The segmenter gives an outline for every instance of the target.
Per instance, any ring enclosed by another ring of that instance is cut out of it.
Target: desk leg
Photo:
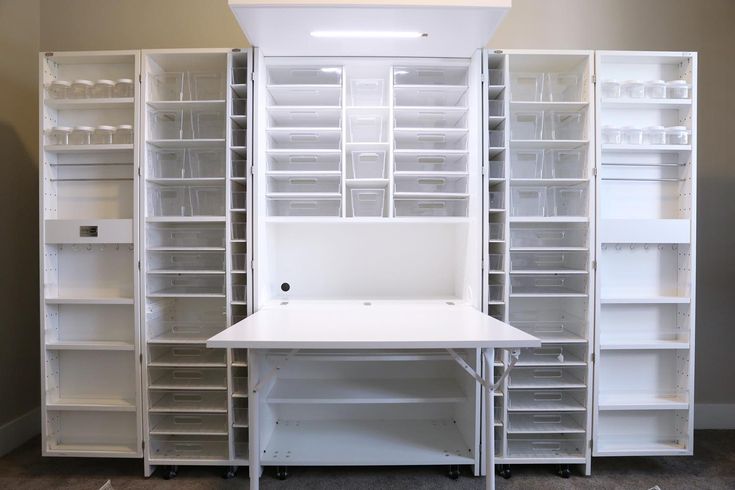
[[[484,349],[482,357],[484,365],[484,376],[486,383],[483,390],[487,398],[486,409],[486,418],[485,422],[486,432],[485,436],[486,442],[485,458],[486,466],[486,475],[485,490],[495,490],[495,468],[494,464],[495,456],[494,425],[494,390],[493,386],[494,380],[493,362],[494,356],[494,349]]]
[[[248,349],[248,429],[249,449],[248,453],[249,465],[250,490],[259,490],[259,479],[261,474],[260,457],[259,413],[259,395],[254,388],[258,381],[259,371],[260,351],[252,349]]]

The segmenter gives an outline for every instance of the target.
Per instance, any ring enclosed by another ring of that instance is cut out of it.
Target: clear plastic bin
[[[149,176],[153,178],[186,178],[186,149],[162,149],[150,147],[148,151],[149,159]]]
[[[149,129],[150,139],[157,140],[179,140],[183,138],[183,110],[151,110],[148,112],[149,122]]]
[[[503,223],[488,223],[488,235],[489,235],[488,239],[495,241],[500,241],[504,240],[504,233],[505,227]]]
[[[297,176],[282,177],[268,177],[268,192],[273,193],[340,193],[340,178],[337,176],[303,176],[295,177]]]
[[[375,151],[351,151],[351,161],[353,172],[354,179],[381,179],[385,177],[386,158],[386,154],[385,150],[379,150]]]
[[[666,131],[664,126],[650,126],[645,128],[644,129],[644,143],[651,145],[666,145]]]
[[[511,116],[511,138],[514,140],[538,140],[542,139],[544,120],[544,116],[543,111],[520,111],[514,112]]]
[[[674,126],[666,128],[666,140],[667,144],[674,145],[685,145],[689,144],[689,131],[687,127],[683,126]]]
[[[327,85],[337,85],[341,83],[342,72],[342,68],[338,66],[269,66],[268,70],[269,84],[299,85],[310,84]]]
[[[544,77],[543,73],[530,73],[511,73],[511,100],[516,101],[541,101],[544,88]]]
[[[244,222],[233,222],[231,226],[232,231],[231,236],[231,240],[246,240],[247,236],[247,224]]]
[[[123,124],[117,126],[115,132],[113,136],[113,144],[124,144],[129,145],[133,144],[133,126],[129,124]]]
[[[352,212],[353,216],[358,217],[383,217],[385,197],[385,189],[351,188]]]
[[[587,276],[581,275],[511,275],[510,280],[511,290],[511,294],[532,294],[545,295],[586,294],[587,290]]]
[[[307,151],[299,151],[298,150],[285,154],[268,154],[268,169],[271,171],[339,171],[341,168],[341,158],[339,153],[326,154],[320,153],[310,153]]]
[[[406,193],[467,193],[467,177],[425,176],[412,177],[402,176],[395,178],[395,192]]]
[[[641,98],[645,97],[645,85],[643,81],[639,80],[627,80],[622,83],[621,88],[623,97],[634,98]]]
[[[47,131],[47,140],[48,144],[53,145],[65,145],[69,144],[70,136],[72,132],[72,128],[64,126],[54,126]]]
[[[246,285],[233,284],[231,287],[232,295],[232,301],[238,303],[246,303]]]
[[[66,96],[71,99],[82,99],[89,98],[91,94],[94,84],[91,80],[81,79],[77,79],[72,82],[69,90]]]
[[[550,138],[554,140],[580,140],[584,139],[585,131],[585,116],[583,112],[553,111],[547,111],[549,122],[550,134]]]
[[[191,215],[191,202],[188,188],[181,186],[153,186],[148,188],[148,213],[152,216],[160,216],[179,217]]]
[[[272,149],[288,149],[301,150],[314,149],[335,150],[340,149],[341,135],[340,131],[317,131],[304,128],[299,130],[273,131],[269,132],[270,141]]]
[[[247,193],[244,191],[231,191],[231,208],[235,210],[242,210],[246,209],[247,197]]]
[[[116,128],[115,126],[101,125],[96,127],[91,140],[93,144],[112,144],[114,135]]]
[[[493,160],[488,162],[488,175],[489,179],[503,179],[505,175],[505,162],[501,160]]]
[[[656,99],[662,99],[666,98],[666,82],[662,80],[651,80],[646,82],[645,87],[645,96],[649,98]]]
[[[411,66],[394,66],[394,83],[397,85],[466,85],[468,68],[464,67]]]
[[[505,147],[505,134],[504,130],[498,130],[491,129],[489,132],[489,146],[494,148],[501,147]]]
[[[224,149],[208,148],[190,148],[187,152],[187,156],[188,176],[192,178],[220,178],[225,177],[225,163],[226,157]]]
[[[75,126],[70,134],[69,139],[69,144],[74,145],[87,145],[91,144],[92,140],[92,136],[95,128],[91,126]]]
[[[227,414],[174,413],[152,413],[150,416],[150,433],[153,435],[176,435],[197,433],[202,431],[212,434],[227,435]],[[196,363],[195,356],[182,356],[182,362]],[[190,351],[197,348],[187,347],[175,349]]]
[[[269,216],[315,217],[339,217],[341,210],[341,201],[338,199],[302,199],[280,198],[269,198],[268,202]]]
[[[129,98],[134,96],[133,80],[129,78],[121,78],[116,80],[115,85],[113,91],[113,97],[122,98]]]
[[[520,413],[514,412],[509,414],[508,427],[509,432],[540,434],[545,433],[561,433],[568,432],[569,428],[573,428],[577,432],[583,432],[586,422],[584,413],[549,413],[545,412],[537,413]]]
[[[617,80],[612,79],[602,80],[601,86],[602,88],[602,94],[603,98],[621,98],[621,83]]]
[[[355,78],[350,80],[350,102],[352,106],[383,106],[385,102],[384,88],[385,80],[376,78],[372,79]]]
[[[500,69],[488,69],[488,79],[489,85],[504,85],[504,70]]]
[[[586,271],[587,265],[587,252],[573,252],[559,251],[557,252],[511,252],[510,256],[511,272],[528,271]]]
[[[171,295],[213,295],[218,296],[224,294],[224,276],[220,274],[214,275],[198,274],[192,275],[150,275],[148,278],[148,293],[154,295],[162,296]]]
[[[209,72],[196,72],[187,74],[189,78],[190,100],[224,100],[224,91],[225,85],[223,79],[222,74]]]
[[[583,186],[570,187],[562,186],[551,188],[550,195],[550,202],[548,207],[550,216],[580,217],[587,216],[587,189]]]
[[[543,167],[545,155],[543,150],[519,150],[515,149],[511,151],[511,162],[510,167],[512,179],[539,179],[543,177]]]
[[[198,247],[220,247],[224,249],[225,243],[224,229],[221,224],[199,224],[195,225],[187,224],[161,224],[154,226],[148,226],[146,229],[146,235],[148,248],[175,248]]]
[[[556,102],[577,102],[582,100],[582,76],[576,73],[547,73],[545,82],[549,101]]]
[[[504,200],[505,196],[505,193],[501,191],[489,191],[488,194],[488,209],[491,211],[497,211],[505,209],[505,204]]]
[[[233,125],[232,129],[231,140],[231,146],[236,147],[246,147],[247,141],[247,129],[239,127],[240,126]]]
[[[148,252],[148,272],[167,271],[225,271],[225,266],[224,255],[220,252]]]
[[[690,96],[690,86],[686,80],[674,80],[668,82],[666,86],[667,90],[667,97],[671,99],[688,99]]]
[[[558,225],[553,227],[547,226],[525,226],[521,227],[515,226],[511,227],[510,234],[510,247],[515,248],[541,247],[550,248],[575,247],[587,247],[587,232],[585,227],[580,227],[565,225]]]
[[[500,117],[504,116],[505,112],[504,108],[505,106],[505,100],[494,99],[496,100],[488,100],[489,110],[489,116]]]
[[[95,98],[111,98],[113,95],[113,91],[115,86],[115,82],[113,80],[101,79],[95,82],[92,88],[90,93],[90,97]]]
[[[232,99],[232,111],[233,115],[247,115],[247,101],[246,97],[242,97],[234,95]]]
[[[220,111],[192,111],[191,115],[192,119],[193,139],[225,139],[225,124],[226,120],[224,112]]]
[[[488,255],[488,270],[496,272],[503,271],[504,259],[504,254],[494,254],[492,253]]]
[[[168,73],[149,74],[148,79],[149,94],[148,95],[149,99],[153,101],[179,101],[184,100],[184,72],[170,72]]]
[[[420,152],[415,154],[394,154],[395,167],[395,171],[436,172],[467,172],[467,154],[421,154]]]
[[[504,301],[504,284],[488,284],[488,301],[496,303]]]
[[[191,193],[191,207],[193,216],[223,216],[225,213],[225,195],[223,187],[209,186],[192,186],[190,191]]]
[[[68,98],[71,86],[70,82],[63,80],[57,80],[50,82],[47,86],[47,92],[50,98],[55,99],[64,99]]]
[[[242,271],[246,269],[246,257],[247,257],[246,253],[232,253],[232,269],[238,271]]]
[[[643,143],[643,129],[627,126],[622,128],[621,132],[623,144],[630,145],[639,145]]]
[[[467,217],[468,202],[467,199],[395,199],[395,215],[398,217]]]
[[[242,159],[233,159],[231,163],[232,173],[232,178],[247,178],[247,173],[246,160]]]
[[[441,130],[430,131],[398,130],[394,132],[396,149],[401,150],[407,149],[418,150],[426,149],[447,150],[465,150],[467,142],[467,131],[439,131]]]
[[[514,186],[511,190],[511,212],[512,216],[521,217],[542,217],[546,215],[547,197],[547,187],[526,187]]]
[[[587,174],[586,169],[586,151],[577,149],[553,149],[546,152],[544,161],[545,173],[548,178],[557,179],[581,179],[586,178]]]
[[[603,144],[622,144],[622,132],[621,128],[607,125],[602,127],[601,131],[602,141]]]
[[[349,142],[362,143],[380,143],[385,141],[385,134],[383,130],[384,122],[384,116],[375,114],[357,114],[349,116]]]

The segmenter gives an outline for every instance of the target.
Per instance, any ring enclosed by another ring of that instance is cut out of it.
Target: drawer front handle
[[[289,180],[289,184],[298,185],[313,185],[318,183],[318,179],[314,178],[290,178]]]
[[[561,424],[561,415],[533,415],[533,424]]]
[[[196,394],[186,394],[176,393],[171,397],[175,403],[199,403],[203,401],[203,396]]]
[[[426,133],[426,134],[417,134],[417,140],[421,142],[445,143],[446,139],[445,135],[441,134],[431,134]]]
[[[305,155],[300,155],[298,156],[290,156],[289,158],[289,162],[292,163],[317,163],[319,159],[315,156]]]
[[[311,209],[316,209],[318,205],[315,201],[293,201],[289,203],[289,209],[300,209],[304,210]]]
[[[376,162],[380,159],[378,153],[362,153],[358,155],[358,161],[363,162]]]
[[[446,183],[446,179],[444,178],[419,178],[417,182],[421,185],[445,185]]]
[[[319,135],[312,133],[301,133],[297,134],[292,134],[289,138],[291,142],[312,142],[319,141]]]
[[[180,371],[174,371],[172,375],[174,379],[186,379],[190,380],[197,379],[202,379],[204,374],[200,371],[193,371],[189,370],[185,371],[178,370]]]
[[[562,401],[563,397],[561,392],[534,392],[533,397],[534,401],[545,402],[549,402],[553,401],[557,402]]]
[[[363,80],[359,81],[354,81],[353,83],[355,88],[362,90],[378,90],[381,84],[379,80]]]
[[[174,424],[179,425],[202,425],[203,421],[201,417],[193,416],[174,416],[173,419]]]
[[[446,162],[446,157],[442,156],[418,156],[417,159],[418,162],[424,164],[430,164],[434,165],[438,164],[442,164]]]
[[[562,378],[562,369],[534,369],[533,374],[534,378]]]
[[[377,202],[379,199],[379,194],[374,192],[362,192],[356,195],[359,201],[368,202]]]
[[[440,201],[426,201],[422,202],[420,202],[416,205],[421,209],[443,209],[447,206],[444,202]]]

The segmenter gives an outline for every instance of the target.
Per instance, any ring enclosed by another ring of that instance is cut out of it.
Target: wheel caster
[[[166,480],[169,480],[175,478],[177,474],[177,466],[173,465],[166,468],[163,478]]]
[[[571,470],[569,466],[570,465],[559,465],[558,471],[558,475],[563,478],[568,479],[566,478],[570,478],[571,474]]]
[[[276,469],[276,475],[277,479],[282,480],[282,481],[287,479],[288,474],[288,468],[285,466],[277,466]]]
[[[502,464],[504,465],[497,465],[497,474],[503,478],[506,479],[510,479],[511,477],[511,470],[510,465],[506,464]]]
[[[224,480],[225,479],[231,479],[235,477],[237,473],[238,467],[234,466],[229,466],[226,470],[223,475]]]
[[[460,469],[458,465],[450,465],[448,471],[448,477],[453,480],[455,480],[459,479],[460,475]]]

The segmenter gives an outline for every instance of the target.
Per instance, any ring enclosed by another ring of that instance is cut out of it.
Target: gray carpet
[[[498,479],[497,489],[616,489],[647,490],[657,485],[663,490],[680,489],[735,489],[735,431],[697,431],[695,438],[695,456],[689,457],[596,458],[593,462],[593,477],[574,476],[566,480],[557,477],[553,466],[513,466],[513,477],[509,480]],[[0,489],[47,490],[51,489],[98,490],[109,478],[116,490],[133,489],[247,489],[248,480],[246,467],[233,480],[223,480],[221,468],[193,467],[181,468],[175,480],[165,481],[158,472],[148,479],[142,477],[142,462],[137,460],[107,460],[60,458],[41,458],[40,453],[40,438],[36,438],[13,452],[0,459]],[[267,471],[261,480],[263,490],[322,489],[348,490],[355,489],[375,490],[380,489],[436,489],[459,490],[483,488],[483,479],[471,477],[463,469],[463,476],[455,482],[447,478],[443,467],[400,467],[396,468],[291,468],[289,479],[282,481],[275,479],[272,471]]]

